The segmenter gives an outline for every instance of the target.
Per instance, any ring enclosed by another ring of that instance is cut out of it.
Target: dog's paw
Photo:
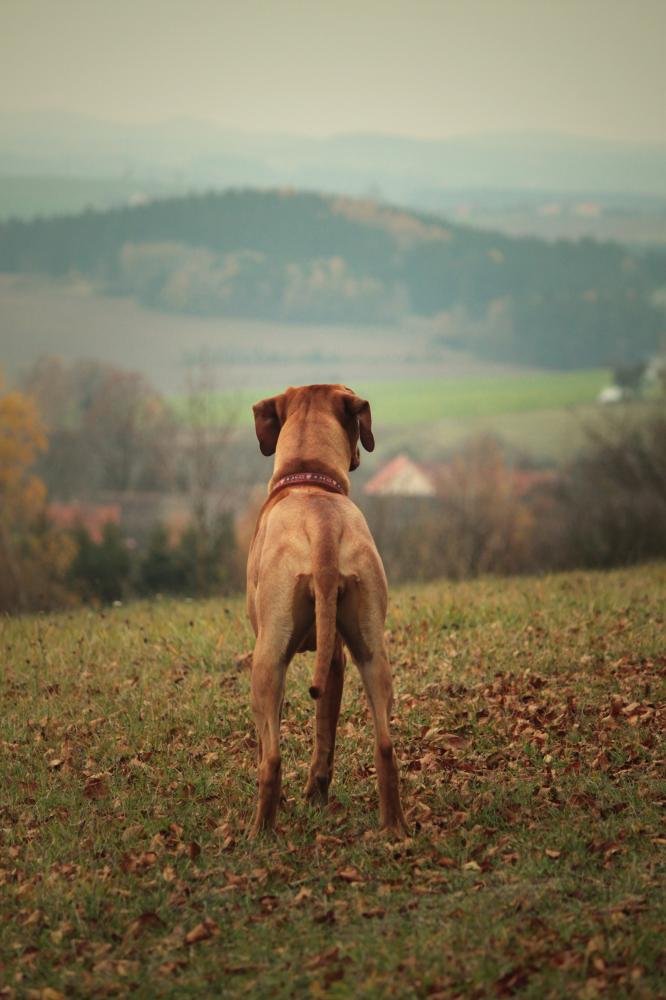
[[[272,837],[276,835],[275,821],[265,816],[256,816],[247,832],[247,836],[248,840],[255,840],[261,837]]]
[[[400,840],[410,837],[411,833],[403,816],[393,820],[384,822],[380,827],[380,832],[386,839],[393,840]]]
[[[326,776],[311,776],[305,788],[305,797],[307,801],[314,805],[326,805],[328,801],[329,778]]]

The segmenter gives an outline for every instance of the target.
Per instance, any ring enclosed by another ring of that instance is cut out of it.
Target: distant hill
[[[27,222],[12,221],[0,224],[0,271],[60,275],[78,272],[92,277],[100,286],[169,312],[266,318],[295,322],[391,322],[408,315],[422,316],[430,324],[433,344],[465,349],[485,358],[549,367],[576,368],[643,359],[661,346],[666,325],[663,309],[658,306],[659,290],[666,287],[666,253],[635,254],[616,244],[590,241],[546,243],[532,238],[510,238],[446,223],[438,217],[393,208],[371,201],[286,191],[235,190],[146,202],[135,206]]]
[[[375,188],[391,201],[413,205],[418,193],[457,189],[499,191],[588,192],[592,197],[613,192],[666,197],[666,144],[620,141],[537,132],[456,136],[433,140],[391,135],[357,134],[314,137],[231,132],[214,122],[185,117],[143,122],[117,122],[71,113],[27,113],[0,113],[0,175],[53,174],[99,177],[130,177],[142,185],[156,180],[190,187],[243,185],[264,186],[290,184],[295,187],[363,194]]]
[[[144,122],[117,122],[71,113],[0,113],[0,220],[135,204],[145,198],[180,196],[190,192],[237,187],[272,189],[286,186],[305,191],[325,191],[399,204],[418,211],[435,212],[473,227],[554,240],[587,236],[639,246],[666,245],[666,144],[614,141],[539,132],[461,136],[432,140],[392,135],[358,134],[315,137],[244,133],[227,130],[214,122],[184,117]]]

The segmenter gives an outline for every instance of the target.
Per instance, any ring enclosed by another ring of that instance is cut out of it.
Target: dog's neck
[[[268,488],[269,494],[278,482],[285,477],[300,473],[317,473],[336,481],[343,489],[344,493],[348,496],[350,485],[349,477],[347,472],[334,467],[323,460],[317,459],[309,459],[296,457],[282,458],[276,455],[275,467]]]
[[[273,475],[269,487],[269,492],[283,476],[304,472],[318,473],[336,480],[343,488],[345,494],[349,493],[349,471],[351,463],[351,444],[349,436],[333,412],[328,409],[314,409],[304,405],[289,413],[281,428],[276,446]]]

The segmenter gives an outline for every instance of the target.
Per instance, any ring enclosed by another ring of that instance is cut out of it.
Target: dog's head
[[[262,454],[269,456],[276,452],[281,435],[288,436],[296,448],[312,449],[313,444],[334,448],[337,452],[348,447],[350,471],[356,469],[360,463],[359,440],[367,451],[374,451],[370,404],[347,387],[338,384],[290,387],[282,394],[262,400],[253,406],[256,433]],[[340,428],[340,434],[335,434],[335,428]]]

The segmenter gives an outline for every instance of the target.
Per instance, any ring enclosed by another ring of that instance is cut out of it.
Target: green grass
[[[374,422],[379,425],[404,427],[447,420],[464,420],[543,411],[561,410],[595,402],[601,388],[608,384],[609,376],[605,368],[567,372],[533,372],[503,377],[491,376],[469,376],[421,380],[383,381],[354,385],[354,390],[371,400]],[[275,383],[271,386],[234,393],[220,393],[213,397],[213,405],[222,420],[231,420],[239,425],[246,425],[252,404],[263,397],[284,391],[285,385]],[[177,412],[183,412],[184,402],[178,395],[173,401]]]
[[[567,372],[541,372],[503,377],[465,377],[453,380],[444,379],[372,384],[361,387],[357,390],[367,394],[372,401],[373,413],[380,424],[407,424],[428,423],[449,418],[492,417],[496,415],[565,408],[594,401],[602,387],[608,383],[608,371],[601,369]]]
[[[379,467],[386,459],[387,454],[391,455],[403,450],[423,460],[439,461],[447,451],[463,447],[472,438],[489,434],[501,440],[509,448],[543,462],[559,464],[572,458],[588,444],[587,428],[599,425],[609,414],[596,405],[590,404],[566,409],[536,410],[529,413],[507,413],[489,417],[450,418],[420,427],[413,425],[380,428],[376,438],[377,450],[373,456],[365,456],[366,466],[370,460]],[[619,411],[614,409],[612,416],[616,416]],[[632,404],[635,412],[638,404]]]
[[[311,743],[310,660],[302,657],[290,669],[283,727],[284,800],[276,838],[246,841],[255,795],[254,739],[248,706],[248,675],[235,661],[251,644],[242,599],[157,603],[2,620],[0,630],[3,680],[1,714],[0,995],[55,1000],[63,996],[212,997],[654,997],[663,989],[665,916],[663,807],[666,565],[661,564],[619,572],[430,585],[393,591],[388,627],[396,687],[395,730],[411,838],[391,843],[378,835],[370,727],[358,677],[350,667],[342,711],[332,801],[326,810],[307,808],[302,795]]]

